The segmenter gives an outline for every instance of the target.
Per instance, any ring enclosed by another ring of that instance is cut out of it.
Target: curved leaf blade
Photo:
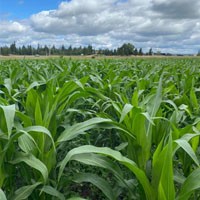
[[[14,195],[13,200],[22,200],[26,199],[30,196],[37,186],[41,184],[42,183],[38,182],[32,185],[24,186],[15,191],[15,197]]]
[[[3,200],[7,200],[7,199],[2,189],[0,187],[0,199]]]
[[[68,153],[65,158],[64,158],[60,164],[59,175],[58,174],[58,179],[59,181],[63,173],[65,167],[68,162],[73,159],[73,156],[79,154],[90,153],[94,153],[101,154],[105,156],[108,156],[115,159],[128,168],[133,172],[143,187],[146,195],[147,197],[147,199],[155,199],[153,190],[150,184],[148,179],[145,174],[144,171],[139,168],[138,167],[135,162],[121,155],[121,153],[119,152],[106,147],[97,147],[90,145],[85,145],[73,149],[70,151]]]
[[[10,163],[16,164],[22,162],[24,162],[32,168],[33,168],[39,171],[41,174],[45,183],[47,182],[48,178],[48,170],[45,164],[37,158],[31,154],[25,153],[20,152],[20,153],[17,154],[16,159],[15,159]]]
[[[110,200],[115,200],[116,198],[116,197],[113,190],[112,189],[112,188],[108,183],[107,181],[100,177],[94,174],[88,173],[80,173],[76,174],[73,178],[73,181],[77,183],[88,182],[92,183],[94,185],[100,189],[106,197]]]

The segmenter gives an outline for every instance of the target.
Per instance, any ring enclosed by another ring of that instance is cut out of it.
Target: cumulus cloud
[[[101,0],[103,1],[96,0],[90,1],[92,0],[73,0],[69,2],[62,2],[57,10],[45,11],[32,15],[31,20],[33,28],[37,31],[48,32],[55,34],[76,34],[84,36],[98,35],[102,34],[107,33],[112,30],[117,28],[124,23],[125,20],[127,20],[124,12],[115,8],[119,7],[116,0]]]
[[[58,7],[53,10],[47,10],[36,13],[31,16],[26,21],[10,22],[0,21],[0,30],[5,30],[0,32],[0,38],[10,37],[16,38],[19,44],[25,43],[26,44],[47,44],[51,45],[55,44],[60,45],[62,44],[75,46],[91,44],[97,48],[115,48],[126,42],[131,42],[138,47],[148,48],[152,47],[161,50],[170,52],[179,51],[191,53],[197,51],[198,48],[196,44],[200,41],[200,23],[199,25],[200,14],[199,10],[200,2],[197,0],[167,0],[142,0],[144,1],[132,0],[73,0],[61,2]],[[0,39],[0,44],[3,41]]]
[[[1,30],[0,34],[2,34],[1,36],[7,33],[21,33],[25,31],[26,31],[26,27],[20,23],[15,21],[14,22],[10,21],[9,22],[5,21],[1,21],[3,22],[0,22],[0,30]]]
[[[157,12],[161,14],[162,17],[169,18],[181,19],[196,18],[200,17],[200,13],[199,10],[200,2],[197,0],[189,0],[191,1],[185,0],[166,0],[168,1],[162,0],[152,0],[152,9]]]

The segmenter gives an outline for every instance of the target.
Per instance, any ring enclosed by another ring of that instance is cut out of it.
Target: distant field
[[[1,58],[0,63],[0,182],[0,200],[12,199],[16,200],[27,199],[34,200],[77,199],[104,199],[115,200],[122,199],[126,200],[132,199],[153,200],[157,199],[176,200],[198,199],[200,195],[200,75],[200,60],[195,57],[108,57],[100,57],[101,59],[91,59],[83,56],[79,57],[55,57],[10,56]]]
[[[122,58],[148,58],[174,58],[181,59],[185,58],[196,59],[200,58],[197,56],[155,56],[157,55],[153,56],[102,56],[98,55],[80,56],[61,56],[57,55],[47,56],[23,56],[19,55],[3,56],[0,55],[0,59],[2,60],[2,59],[6,60],[13,59],[48,59],[61,58],[67,58],[84,59],[93,58],[100,59],[104,58],[102,59],[118,58],[124,59]]]

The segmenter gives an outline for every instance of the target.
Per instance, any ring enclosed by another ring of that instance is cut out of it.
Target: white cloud
[[[59,6],[53,10],[48,10],[36,13],[24,21],[12,22],[0,21],[0,30],[5,30],[0,32],[0,43],[16,40],[18,44],[26,43],[25,44],[51,44],[61,45],[61,44],[77,46],[91,44],[97,48],[111,48],[120,46],[123,42],[132,42],[135,46],[140,47],[147,48],[151,47],[166,51],[172,52],[181,50],[184,52],[196,52],[198,48],[196,42],[200,42],[200,23],[199,25],[200,14],[198,8],[199,4],[199,0],[193,0],[189,1],[185,0],[180,1],[176,0],[142,0],[144,1],[132,0],[73,0],[61,2]]]
[[[9,32],[10,33],[20,33],[26,31],[26,27],[20,23],[15,21],[11,21],[7,22],[8,21],[2,21],[4,22],[0,22],[0,30],[1,30],[0,34]]]

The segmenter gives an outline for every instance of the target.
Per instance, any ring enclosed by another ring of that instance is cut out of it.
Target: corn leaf
[[[2,189],[0,187],[0,200],[7,200],[7,199]]]
[[[32,168],[36,169],[37,170],[41,173],[42,177],[43,177],[44,183],[46,183],[48,179],[48,170],[47,168],[42,161],[41,161],[37,158],[31,154],[23,153],[21,152],[17,154],[16,157],[11,163],[16,164],[22,162],[24,162]]]
[[[121,114],[120,120],[119,123],[121,123],[129,112],[132,110],[133,106],[130,104],[125,104],[125,106],[124,106],[122,111]]]
[[[100,189],[103,193],[109,200],[113,200],[117,199],[115,194],[112,188],[108,183],[107,181],[100,177],[94,174],[88,173],[77,173],[73,178],[72,180],[77,183],[87,182],[91,183]]]
[[[8,134],[8,138],[10,138],[11,133],[14,122],[15,110],[15,105],[10,105],[6,106],[0,106],[2,109],[3,110],[6,122]]]
[[[197,166],[199,166],[199,161],[192,148],[189,143],[185,140],[181,139],[177,139],[179,140],[175,140],[175,141],[180,147],[184,149],[186,153],[190,156]]]
[[[34,183],[36,184],[24,186],[15,191],[15,194],[12,200],[24,200],[28,198],[36,188],[38,186],[42,183],[39,182]]]
[[[192,193],[193,192],[198,189],[200,188],[200,168],[195,169],[190,175],[189,175],[185,181],[182,186],[179,194],[176,199],[177,200],[188,200]]]
[[[50,186],[45,185],[44,187],[43,185],[43,189],[42,187],[41,192],[43,192],[55,197],[61,200],[65,200],[65,199],[64,195],[54,188]]]
[[[142,186],[143,186],[147,199],[155,199],[154,196],[153,192],[147,177],[146,176],[144,172],[140,169],[138,167],[133,161],[121,155],[122,154],[118,152],[106,147],[97,147],[90,145],[86,145],[76,148],[75,148],[68,152],[68,153],[65,158],[61,161],[59,171],[58,179],[60,180],[61,177],[63,173],[63,171],[67,163],[72,159],[74,155],[88,153],[96,153],[111,157],[118,161],[122,164],[124,165],[132,171],[138,179]]]
[[[80,134],[84,134],[84,132],[93,128],[98,127],[98,124],[109,122],[111,122],[111,120],[110,119],[98,118],[93,118],[91,119],[90,119],[84,122],[78,123],[68,128],[63,132],[62,132],[57,141],[57,143],[58,143],[70,140],[74,138]]]

